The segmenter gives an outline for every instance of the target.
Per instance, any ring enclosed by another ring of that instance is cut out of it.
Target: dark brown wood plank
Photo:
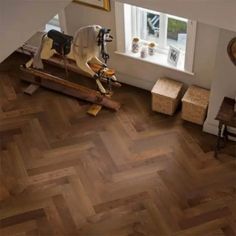
[[[0,228],[2,228],[17,224],[27,221],[29,221],[33,219],[42,218],[40,217],[45,217],[45,213],[43,209],[39,209],[30,211],[20,214],[19,214],[0,220]]]
[[[14,54],[0,65],[0,77],[10,81],[3,81],[16,91],[16,99],[9,99],[9,95],[4,90],[4,83],[0,84],[0,236],[27,235],[65,236],[70,235],[91,236],[206,236],[227,236],[236,235],[236,176],[235,165],[236,147],[235,142],[228,142],[216,160],[214,156],[214,146],[216,137],[202,132],[201,127],[181,121],[180,113],[170,117],[151,111],[151,94],[147,91],[125,85],[115,91],[113,97],[124,104],[118,112],[110,112],[104,109],[96,119],[85,114],[91,104],[61,94],[42,89],[32,97],[21,94],[26,85],[20,78],[29,76],[19,70],[19,66],[29,59],[19,54]],[[65,72],[56,67],[47,66],[47,71],[60,77]],[[83,85],[94,86],[93,81],[81,78]],[[70,73],[71,81],[76,81],[78,74]]]

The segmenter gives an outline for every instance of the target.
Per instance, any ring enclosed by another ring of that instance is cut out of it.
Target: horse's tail
[[[45,37],[48,34],[46,33],[42,36],[40,45],[35,55],[34,54],[33,63],[33,67],[37,69],[42,69],[44,68],[43,63],[41,57],[41,53],[43,46],[43,41]]]

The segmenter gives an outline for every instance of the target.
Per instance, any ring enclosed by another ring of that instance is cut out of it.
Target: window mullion
[[[140,8],[136,7],[136,18],[137,22],[136,27],[137,25],[136,32],[138,37],[143,38],[142,29],[142,23],[143,25],[142,18],[142,10]]]
[[[160,22],[159,37],[159,47],[162,48],[166,48],[167,42],[167,30],[168,22],[168,18],[166,14],[160,13]]]
[[[142,28],[141,33],[141,38],[145,39],[146,41],[147,37],[147,12],[145,11],[141,11],[140,19],[141,21],[141,30]]]
[[[126,51],[130,46],[130,44],[132,40],[132,28],[129,26],[135,22],[132,22],[131,13],[131,6],[127,4],[124,4],[123,11],[123,17],[121,14],[119,17],[119,13],[117,13],[117,17],[123,18],[124,22],[124,35],[121,37],[124,37],[125,41],[125,43],[123,44],[118,42],[119,47]],[[121,4],[117,3],[116,2],[117,6]]]
[[[138,36],[137,27],[137,22],[136,24],[137,20],[137,8],[133,6],[132,6],[130,10],[131,12],[131,26],[132,36],[134,37]]]

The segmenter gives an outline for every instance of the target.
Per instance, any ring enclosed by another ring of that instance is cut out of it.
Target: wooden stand
[[[54,56],[47,60],[44,60],[46,63],[57,66],[61,68],[64,68],[64,63],[63,58],[62,58],[59,56]],[[74,61],[67,59],[67,69],[73,72],[80,74],[82,74],[86,76],[88,74],[86,74],[78,68]],[[98,73],[98,72],[101,68],[101,66],[97,64],[89,63],[89,65],[94,72]],[[105,71],[105,75],[108,77],[114,76],[115,72],[113,69],[108,69],[108,67]],[[118,82],[112,82],[111,80],[111,85],[115,87],[121,87],[121,84]],[[102,82],[106,83],[107,81],[105,78],[101,78],[101,82]]]
[[[51,89],[64,94],[85,100],[114,110],[118,111],[120,107],[120,105],[118,102],[114,101],[107,97],[102,95],[98,92],[92,89],[67,81],[60,78],[36,69],[30,68],[26,68],[23,66],[21,66],[20,69],[25,72],[33,75],[36,76],[32,78],[26,77],[22,78],[22,80],[29,82],[36,85]]]
[[[64,68],[64,62],[63,58],[58,55],[56,55],[47,60],[45,60],[46,63],[51,64],[55,66],[57,66],[61,68]],[[80,70],[74,61],[72,60],[67,59],[67,69],[71,71],[76,73],[85,75],[86,76],[87,74]],[[93,104],[89,109],[87,112],[89,115],[96,116],[102,108],[102,106],[97,104]],[[101,69],[101,66],[97,64],[91,63],[89,63],[89,65],[94,72],[98,74]],[[113,77],[111,76],[115,75],[115,71],[112,69],[105,68],[104,75],[108,77]],[[121,87],[121,85],[119,82],[115,82],[111,81],[111,86],[116,87]],[[99,79],[102,83],[106,83],[108,81],[104,78]]]
[[[24,91],[24,93],[28,95],[32,95],[37,91],[40,86],[35,84],[30,84]]]
[[[87,112],[88,114],[93,116],[97,116],[97,115],[102,108],[102,106],[100,105],[95,104],[91,105],[91,106]]]

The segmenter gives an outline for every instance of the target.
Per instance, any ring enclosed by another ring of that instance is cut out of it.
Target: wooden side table
[[[227,139],[228,141],[228,136],[236,137],[236,134],[232,133],[228,131],[228,126],[236,128],[236,114],[234,110],[235,100],[227,97],[224,97],[223,101],[217,115],[215,119],[219,121],[218,130],[218,134],[217,141],[215,149],[215,157],[217,158],[218,153],[221,148],[221,140],[223,137],[224,145],[225,147],[226,143]]]

